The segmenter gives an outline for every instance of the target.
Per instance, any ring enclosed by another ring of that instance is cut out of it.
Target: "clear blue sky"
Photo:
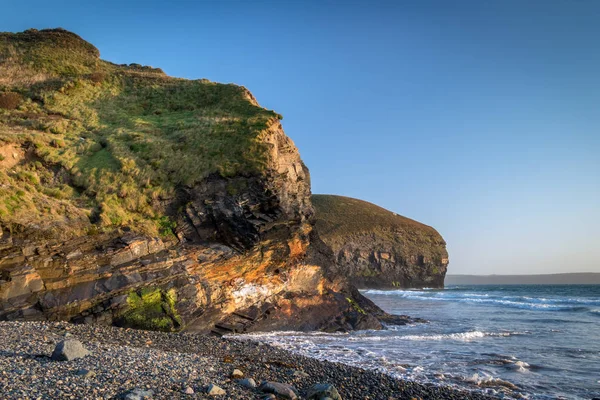
[[[119,63],[138,63],[160,67],[173,76],[239,83],[249,88],[262,105],[284,114],[284,128],[296,143],[313,176],[313,192],[340,194],[364,199],[437,228],[447,240],[451,260],[450,273],[540,273],[600,270],[600,1],[483,1],[326,2],[282,1],[199,2],[117,1],[1,1],[0,31],[21,31],[28,28],[62,27],[74,31],[98,47],[104,59]]]

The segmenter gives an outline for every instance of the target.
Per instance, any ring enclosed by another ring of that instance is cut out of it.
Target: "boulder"
[[[326,383],[322,384],[316,384],[308,390],[306,398],[309,400],[324,400],[328,399],[335,400],[342,400],[342,398],[337,390],[333,385]]]
[[[292,386],[284,383],[264,381],[259,387],[259,391],[260,390],[265,393],[269,393],[285,399],[295,400],[299,398],[298,391]]]
[[[82,358],[90,354],[88,350],[77,340],[73,339],[70,339],[61,341],[57,344],[51,356],[52,360],[59,361],[69,361],[77,359]]]

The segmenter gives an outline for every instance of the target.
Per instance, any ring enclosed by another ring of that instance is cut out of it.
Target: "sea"
[[[343,333],[312,333],[288,332],[242,335],[243,340],[257,340],[307,356],[384,372],[399,378],[478,391],[503,398],[552,399],[591,399],[600,396],[600,285],[474,285],[470,286],[451,286],[443,289],[399,290],[364,290],[364,294],[387,312],[423,318],[430,322],[396,326],[388,326],[386,330]]]

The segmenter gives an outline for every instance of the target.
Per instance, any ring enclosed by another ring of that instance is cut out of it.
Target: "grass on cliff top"
[[[336,246],[342,246],[352,235],[369,234],[376,234],[383,237],[388,236],[392,240],[402,240],[405,246],[409,246],[411,242],[445,243],[438,232],[431,227],[392,212],[368,202],[348,197],[333,195],[313,195],[311,199],[316,211],[316,226],[319,233],[325,241]],[[397,232],[401,235],[389,235],[389,232]]]
[[[125,226],[150,234],[156,234],[171,223],[165,215],[165,205],[174,198],[177,187],[194,185],[214,173],[225,177],[262,173],[266,164],[266,147],[260,136],[282,116],[257,105],[245,88],[231,84],[219,84],[204,80],[187,80],[168,77],[158,69],[136,65],[117,65],[101,60],[97,49],[73,33],[57,29],[16,33],[0,33],[0,147],[19,145],[27,156],[8,167],[0,165],[0,222],[6,224],[63,224],[71,219],[88,220],[104,229]]]

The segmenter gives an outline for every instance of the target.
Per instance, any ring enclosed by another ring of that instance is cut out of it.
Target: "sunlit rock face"
[[[18,33],[0,32],[0,319],[42,319],[118,325],[136,328],[224,333],[268,329],[312,329],[341,330],[382,327],[379,319],[389,317],[357,292],[335,268],[334,254],[313,229],[314,211],[311,201],[310,175],[293,142],[285,135],[280,122],[283,116],[261,107],[247,89],[236,85],[168,77],[162,70],[137,64],[119,65],[101,59],[99,50],[75,34],[61,29],[30,30]]]
[[[279,122],[274,122],[263,138],[270,147],[267,170],[263,176],[240,176],[225,178],[214,175],[194,187],[182,188],[172,207],[179,210],[174,238],[164,239],[147,237],[130,230],[81,236],[68,240],[29,240],[27,236],[13,235],[4,228],[0,264],[0,319],[59,319],[77,322],[128,325],[127,315],[133,311],[132,295],[157,290],[175,293],[173,322],[156,327],[222,333],[263,329],[353,329],[348,317],[361,320],[347,298],[354,298],[368,310],[378,313],[377,309],[351,290],[343,278],[332,277],[325,272],[333,261],[332,256],[314,233],[311,221],[314,213],[310,200],[310,176],[293,143],[284,133]],[[378,329],[381,325],[375,320],[370,326]]]
[[[312,199],[316,210],[316,228],[320,236],[333,252],[336,260],[333,269],[337,275],[346,275],[353,284],[360,288],[402,288],[443,287],[448,263],[448,255],[445,242],[440,234],[433,228],[389,211],[370,203],[346,197],[329,195],[313,195]]]

